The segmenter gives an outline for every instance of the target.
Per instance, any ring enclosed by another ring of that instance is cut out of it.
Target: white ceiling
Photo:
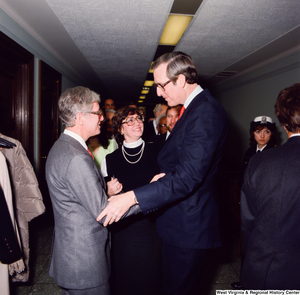
[[[109,95],[117,101],[135,101],[140,94],[150,66],[158,48],[160,38],[169,14],[174,11],[173,0],[25,0],[0,0],[0,7],[7,13],[61,61],[72,70],[96,85],[104,85]],[[191,4],[201,4],[188,28],[175,49],[190,54],[194,60],[200,76],[204,82],[211,86],[224,80],[215,76],[223,71],[235,71],[241,73],[300,50],[300,0],[203,0],[175,0],[176,10],[184,10]]]

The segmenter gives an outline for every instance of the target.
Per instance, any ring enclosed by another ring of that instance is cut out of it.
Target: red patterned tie
[[[178,121],[184,112],[185,110],[185,108],[183,105],[182,107],[179,114]]]
[[[93,160],[94,160],[94,157],[92,153],[88,147],[87,149],[88,153],[89,153]]]

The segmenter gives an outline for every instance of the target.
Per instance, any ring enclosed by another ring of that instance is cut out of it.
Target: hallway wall
[[[3,33],[34,55],[35,59],[34,72],[34,162],[33,164],[36,169],[38,166],[38,138],[39,106],[39,60],[42,60],[50,66],[62,74],[62,92],[68,88],[80,85],[88,87],[100,93],[98,85],[93,85],[81,77],[79,73],[75,73],[60,60],[60,57],[51,52],[46,48],[47,44],[44,44],[44,46],[33,37],[32,36],[33,32],[30,34],[19,24],[0,8],[0,29]]]
[[[227,113],[230,126],[226,153],[226,157],[236,162],[240,162],[246,149],[248,148],[249,130],[250,123],[256,116],[263,115],[271,116],[276,123],[280,134],[280,143],[285,142],[287,138],[283,130],[279,125],[274,113],[274,106],[275,100],[280,90],[293,84],[300,81],[300,52],[298,48],[298,51],[245,74],[233,77],[225,83],[220,84],[210,90],[213,94],[221,103],[224,107]],[[50,52],[6,13],[0,8],[0,29],[5,34],[29,51],[35,56],[35,93],[34,91],[35,111],[34,117],[35,127],[35,152],[37,151],[38,117],[38,97],[39,93],[38,84],[39,71],[38,67],[38,63],[40,59],[42,60],[62,74],[62,91],[70,87],[80,85],[88,87],[100,93],[98,89],[100,85],[90,85],[89,81],[85,81],[79,74],[74,72],[61,61],[58,56]],[[37,161],[37,155],[34,160]]]
[[[246,150],[249,146],[249,133],[250,123],[256,116],[265,115],[270,116],[276,124],[279,135],[278,145],[282,144],[288,139],[284,130],[280,125],[274,114],[274,105],[280,90],[300,82],[300,51],[299,51],[241,76],[232,77],[230,81],[220,84],[212,90],[213,94],[224,107],[228,115],[229,127],[229,131],[227,147],[225,155],[228,160],[240,163]]]

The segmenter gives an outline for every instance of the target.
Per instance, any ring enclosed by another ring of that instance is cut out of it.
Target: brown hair
[[[280,91],[275,104],[275,113],[281,125],[286,127],[287,130],[294,133],[300,130],[300,83],[297,83]]]
[[[250,146],[255,147],[256,147],[257,143],[254,137],[254,132],[258,130],[262,130],[266,127],[267,129],[271,131],[271,136],[269,141],[267,144],[270,146],[275,146],[277,142],[277,129],[275,123],[259,124],[255,124],[255,122],[251,122],[250,131],[249,129],[250,137],[249,142]]]
[[[120,132],[123,120],[125,120],[126,119],[128,115],[134,115],[136,114],[142,117],[142,116],[137,108],[129,107],[128,105],[117,110],[115,114],[112,119],[112,127],[114,131],[115,139],[117,142],[119,146],[121,146],[124,140],[124,135]]]
[[[154,61],[151,67],[154,71],[160,64],[167,63],[167,77],[175,84],[176,81],[179,75],[182,74],[186,77],[186,81],[188,84],[192,84],[197,83],[198,79],[198,75],[193,61],[191,57],[188,55],[182,52],[170,52],[172,53],[167,53],[161,56]]]

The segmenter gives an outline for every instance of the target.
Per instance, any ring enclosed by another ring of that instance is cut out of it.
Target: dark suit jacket
[[[144,125],[144,130],[142,138],[147,142],[151,137],[156,136],[156,133],[153,125],[153,121],[149,121],[151,122],[145,122]]]
[[[299,212],[300,208],[300,183],[299,179],[300,171],[300,137],[296,136],[291,138],[283,145],[256,155],[252,157],[245,172],[245,176],[241,194],[241,211],[243,250],[243,262],[241,274],[241,282],[244,287],[248,289],[277,289],[281,290],[290,289],[300,289],[300,216]]]
[[[245,153],[242,164],[241,171],[239,177],[239,184],[240,188],[241,188],[243,181],[245,171],[250,160],[252,156],[254,156],[257,152],[256,153],[257,147],[256,145],[254,146],[249,147]],[[267,146],[263,149],[262,153],[263,152],[269,149],[274,147],[274,145],[267,144]]]
[[[167,133],[166,133],[162,135],[155,135],[149,138],[148,141],[149,143],[153,143],[154,146],[158,148],[159,152],[161,150],[164,145],[166,141],[166,139]]]
[[[56,281],[58,285],[68,289],[79,289],[92,288],[100,285],[108,281],[110,274],[110,255],[108,233],[107,229],[97,222],[96,219],[99,214],[107,205],[107,196],[105,190],[106,186],[103,178],[90,155],[79,142],[68,135],[62,133],[60,138],[56,141],[49,153],[46,164],[46,178],[53,207],[55,221],[55,225],[49,274]]]
[[[224,109],[210,94],[208,90],[204,90],[195,97],[176,124],[158,157],[158,163],[161,169],[166,175],[158,181],[134,190],[144,215],[163,207],[163,213],[157,220],[157,229],[159,234],[165,242],[180,247],[199,249],[206,249],[220,246],[219,223],[217,201],[216,173],[223,149],[227,131],[227,122]]]

